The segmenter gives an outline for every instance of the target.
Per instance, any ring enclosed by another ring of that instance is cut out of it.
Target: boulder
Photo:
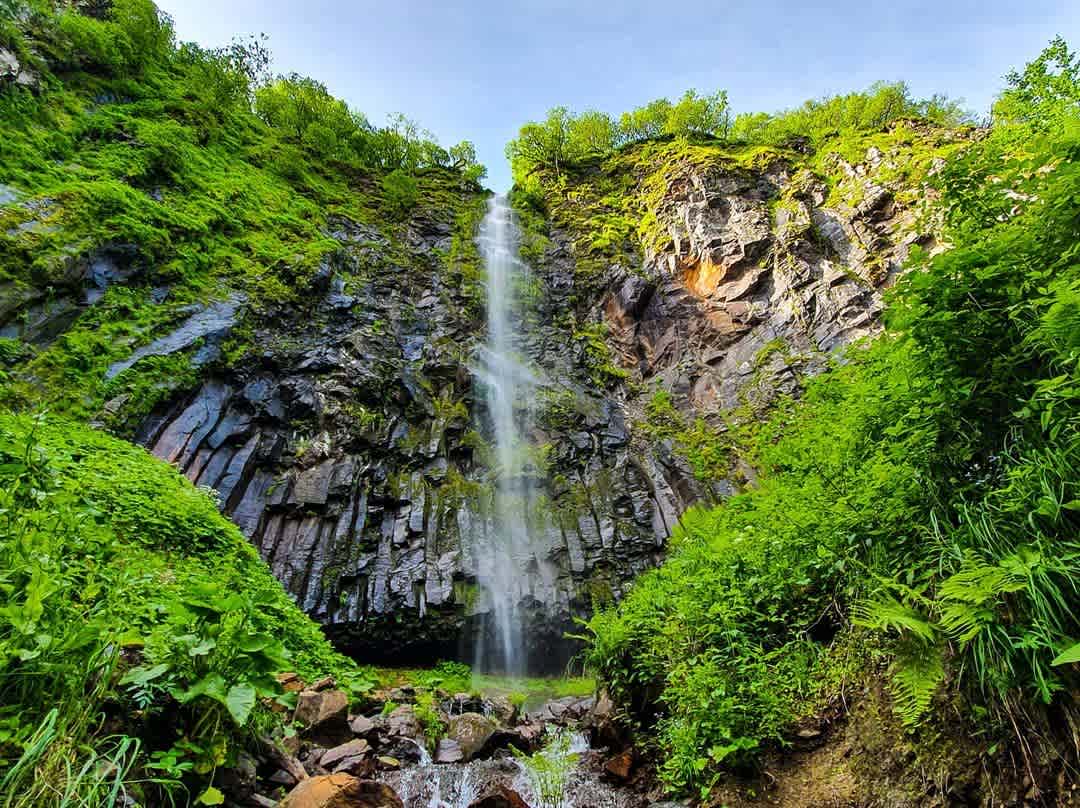
[[[632,750],[629,749],[606,760],[604,764],[604,771],[613,778],[621,782],[625,782],[629,780],[634,766],[635,760]]]
[[[459,745],[463,755],[463,760],[471,760],[483,749],[497,728],[494,722],[485,716],[475,713],[464,713],[450,719],[446,737]]]
[[[544,725],[533,723],[524,724],[511,728],[498,728],[486,741],[483,748],[476,756],[482,758],[491,757],[498,749],[508,749],[513,747],[520,751],[528,753],[535,751],[540,747],[545,731]]]
[[[527,802],[515,791],[505,786],[499,786],[497,790],[471,803],[467,808],[530,808]]]
[[[628,740],[626,732],[618,723],[616,716],[616,706],[607,691],[603,690],[599,695],[596,702],[585,721],[585,725],[588,731],[591,745],[597,747],[619,748],[624,745]]]
[[[401,761],[391,756],[383,755],[377,758],[378,767],[383,770],[394,771],[401,768]]]
[[[392,736],[416,739],[424,737],[423,727],[411,706],[403,705],[394,709],[386,718],[386,732]]]
[[[349,724],[350,731],[355,735],[359,737],[366,737],[376,729],[376,724],[372,719],[364,716],[357,716],[350,719]]]
[[[279,808],[405,808],[403,802],[388,785],[369,780],[362,780],[346,774],[332,774],[306,780],[294,788],[279,804]]]
[[[518,708],[507,698],[503,696],[496,695],[486,698],[487,714],[491,716],[499,723],[505,725],[512,725],[518,716]]]
[[[302,736],[321,745],[336,746],[350,739],[351,735],[347,721],[348,697],[342,690],[317,691],[305,690],[299,693],[294,717],[295,721],[304,727]]]
[[[319,761],[319,766],[326,770],[337,773],[363,767],[357,765],[362,763],[369,755],[371,748],[367,740],[363,739],[354,739],[326,751]]]
[[[286,693],[291,692],[299,692],[304,689],[303,683],[299,676],[293,672],[285,672],[277,674],[276,679]]]
[[[439,741],[434,758],[434,762],[444,764],[461,762],[465,756],[460,744],[456,741],[448,738],[444,738]]]

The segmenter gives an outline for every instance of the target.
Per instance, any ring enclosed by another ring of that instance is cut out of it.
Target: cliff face
[[[406,215],[393,211],[377,179],[312,155],[312,171],[296,169],[299,154],[250,127],[235,135],[244,148],[192,139],[190,162],[213,175],[103,177],[103,155],[149,152],[155,130],[125,98],[68,99],[85,120],[71,136],[70,168],[30,162],[0,188],[0,335],[3,339],[3,399],[10,406],[34,406],[44,400],[135,440],[219,495],[221,509],[239,525],[295,599],[343,649],[363,659],[421,660],[470,654],[477,637],[490,630],[491,602],[477,579],[494,533],[490,436],[473,361],[484,338],[483,269],[473,240],[486,195],[451,171],[433,169],[419,176],[419,200]],[[559,668],[574,650],[562,638],[575,617],[620,597],[634,577],[658,563],[682,511],[700,499],[726,495],[751,474],[733,463],[703,470],[683,441],[650,428],[646,411],[652,390],[669,390],[679,413],[715,437],[732,411],[749,418],[778,393],[797,391],[801,375],[821,369],[831,352],[877,329],[882,293],[914,244],[935,249],[933,209],[920,181],[961,142],[949,132],[900,127],[829,153],[729,150],[713,145],[641,143],[602,163],[543,180],[539,210],[520,200],[531,275],[522,291],[526,359],[541,380],[532,409],[532,453],[523,466],[535,492],[527,518],[533,551],[517,560],[529,585],[520,598],[533,669]],[[230,205],[218,197],[230,181]]]
[[[170,399],[140,424],[134,439],[181,468],[196,484],[217,489],[222,509],[236,521],[306,612],[325,625],[339,646],[363,659],[426,659],[469,654],[477,632],[485,631],[490,604],[476,578],[493,524],[490,514],[491,485],[482,393],[470,368],[484,334],[467,287],[449,282],[454,221],[414,217],[408,228],[409,267],[383,263],[392,243],[376,228],[334,217],[326,230],[341,245],[300,306],[265,309],[248,302],[241,317],[254,349],[234,364],[217,363],[197,388]],[[573,615],[589,613],[593,596],[615,597],[635,575],[656,563],[681,506],[656,465],[632,456],[623,408],[577,370],[564,336],[549,327],[537,329],[528,350],[567,410],[556,420],[542,409],[535,443],[557,447],[549,462],[532,461],[528,469],[552,500],[534,502],[535,520],[529,527],[537,554],[520,560],[532,587],[521,605],[530,617],[533,667],[558,667],[570,652],[560,640]],[[365,256],[382,268],[346,294],[336,272],[346,272]],[[558,287],[558,278],[541,268],[536,277],[547,291]],[[543,306],[558,307],[557,296]]]

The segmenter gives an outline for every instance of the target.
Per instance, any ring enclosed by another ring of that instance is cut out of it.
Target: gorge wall
[[[491,530],[492,464],[483,400],[470,368],[484,336],[482,265],[472,240],[487,196],[478,186],[434,171],[419,205],[400,220],[371,203],[312,210],[317,258],[277,268],[291,293],[268,296],[265,283],[212,267],[198,294],[187,293],[137,240],[64,238],[64,203],[14,186],[1,186],[0,237],[9,256],[30,255],[48,271],[7,276],[0,290],[7,398],[67,384],[56,372],[82,338],[135,299],[139,325],[115,336],[58,401],[174,463],[196,484],[217,490],[221,509],[238,524],[291,594],[343,650],[365,660],[421,661],[467,656],[478,632],[489,631],[490,600],[477,582],[477,539]],[[878,330],[882,293],[914,245],[935,250],[936,221],[922,180],[959,142],[957,134],[901,124],[840,154],[808,155],[797,150],[731,151],[716,145],[642,144],[548,182],[539,196],[518,195],[532,275],[521,293],[529,325],[525,359],[540,379],[526,468],[541,495],[527,521],[537,552],[520,560],[533,586],[523,609],[531,670],[560,669],[575,649],[562,638],[575,618],[620,597],[634,577],[657,564],[683,510],[700,500],[726,496],[753,476],[733,458],[726,469],[703,472],[679,440],[650,430],[645,409],[656,390],[669,391],[681,417],[718,436],[734,412],[748,418],[779,394],[797,392],[801,375],[818,371],[839,348]],[[176,194],[150,188],[150,198],[167,205]],[[350,192],[378,196],[361,183]]]

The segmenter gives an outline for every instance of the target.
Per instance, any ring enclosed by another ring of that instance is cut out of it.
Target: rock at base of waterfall
[[[504,786],[500,786],[496,791],[481,798],[471,803],[467,808],[529,808],[528,803],[515,791]]]
[[[365,768],[371,748],[367,740],[358,738],[344,743],[325,752],[319,761],[319,766],[328,771],[335,773],[343,772],[353,774]]]
[[[401,763],[399,759],[386,755],[382,755],[376,758],[376,761],[378,768],[385,771],[395,771],[401,768]]]
[[[405,808],[404,803],[390,787],[384,784],[369,780],[362,780],[346,774],[332,774],[306,780],[294,788],[279,804],[279,808]]]
[[[582,698],[569,696],[547,702],[529,716],[533,721],[556,723],[563,725],[583,719],[594,707],[596,703],[596,699],[592,697]]]
[[[484,758],[491,757],[496,751],[513,747],[523,752],[530,753],[537,750],[541,745],[545,731],[544,724],[524,724],[510,728],[500,728],[491,735],[478,756]]]
[[[401,705],[393,710],[386,718],[386,730],[389,735],[402,738],[419,739],[424,737],[423,727],[411,706],[407,705]]]
[[[459,743],[453,739],[445,738],[439,741],[434,758],[435,763],[446,764],[461,762],[464,757],[464,753]]]
[[[486,708],[485,713],[491,716],[500,724],[509,726],[515,722],[518,716],[518,707],[512,703],[506,696],[492,695],[485,699],[485,704]]]
[[[363,716],[355,716],[350,719],[349,723],[349,727],[352,734],[358,737],[366,737],[376,730],[376,723],[370,718]]]
[[[348,698],[344,692],[338,690],[318,691],[304,690],[299,693],[293,720],[304,727],[302,736],[320,745],[334,746],[348,741],[351,737],[347,720]]]
[[[464,760],[472,760],[485,746],[497,728],[494,722],[485,716],[475,713],[465,713],[451,718],[448,726],[447,737],[459,744]]]

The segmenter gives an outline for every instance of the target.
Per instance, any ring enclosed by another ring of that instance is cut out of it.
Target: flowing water
[[[490,629],[478,632],[474,656],[475,669],[518,675],[525,673],[527,664],[519,604],[530,588],[526,570],[532,553],[525,512],[533,494],[528,478],[520,472],[527,447],[525,440],[528,398],[536,380],[520,357],[522,336],[517,293],[529,270],[518,255],[519,233],[514,215],[505,197],[493,195],[479,231],[478,243],[485,262],[488,330],[487,340],[475,371],[486,389],[487,409],[493,439],[496,480],[491,518],[482,546],[474,548],[479,584],[488,600]]]
[[[581,764],[569,762],[565,786],[561,798],[544,800],[535,791],[526,766],[513,759],[483,760],[454,764],[438,764],[424,763],[396,772],[383,775],[380,779],[396,790],[406,808],[467,808],[476,800],[500,785],[506,786],[519,794],[530,808],[644,808],[651,803],[642,796],[603,782],[596,772],[595,765],[585,765],[585,758],[591,754],[585,736],[576,732],[565,752]]]

